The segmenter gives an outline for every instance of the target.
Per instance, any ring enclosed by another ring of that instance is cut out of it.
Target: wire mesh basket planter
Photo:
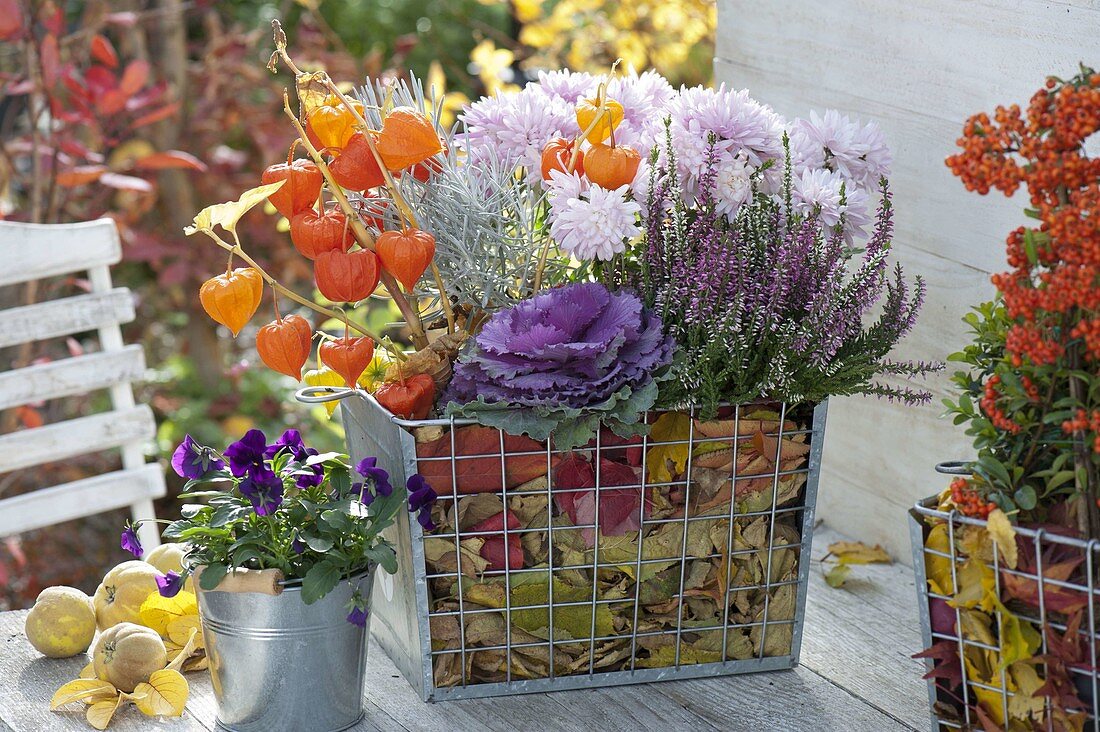
[[[351,459],[374,455],[396,482],[418,471],[438,492],[431,532],[403,514],[391,530],[398,554],[399,573],[381,578],[372,610],[375,638],[423,699],[428,701],[524,693],[782,669],[797,664],[802,631],[814,513],[827,405],[752,404],[728,407],[714,421],[697,420],[693,410],[647,414],[651,435],[625,440],[605,431],[586,447],[568,451],[461,419],[401,420],[360,391],[339,393]],[[324,398],[315,387],[298,394],[310,400]]]
[[[1017,559],[1014,568],[980,539],[988,530],[988,521],[940,510],[936,497],[918,502],[910,512],[910,528],[923,641],[933,730],[1100,730],[1097,659],[1097,564],[1100,541],[1078,539],[1062,526],[1016,527]],[[985,581],[998,602],[961,594],[976,581]]]

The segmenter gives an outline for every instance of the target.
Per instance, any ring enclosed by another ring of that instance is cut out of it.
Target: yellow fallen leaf
[[[186,616],[198,614],[197,599],[193,593],[181,591],[176,596],[170,598],[161,596],[158,592],[152,592],[141,605],[139,615],[141,624],[153,629],[163,637],[168,637],[168,626],[173,621]]]
[[[200,619],[197,614],[180,616],[168,622],[167,629],[168,639],[177,646],[185,646],[190,642],[194,641],[194,648],[203,648]]]
[[[925,552],[925,568],[927,581],[930,589],[934,593],[946,596],[954,595],[955,591],[951,568],[951,558]],[[945,554],[950,554],[950,537],[946,524],[937,524],[930,531],[925,543],[926,549]]]
[[[117,689],[109,682],[97,679],[82,679],[71,680],[57,690],[51,699],[49,707],[51,711],[78,701],[85,701],[89,703],[114,698],[118,693]]]
[[[671,482],[674,475],[667,465],[671,462],[675,471],[680,472],[685,470],[689,452],[687,441],[690,435],[691,419],[689,415],[677,412],[666,412],[660,416],[652,426],[649,441],[660,442],[685,441],[679,444],[658,444],[650,446],[646,454],[647,472],[647,480],[651,483]]]
[[[97,677],[94,668],[94,662],[88,662],[82,669],[79,675],[79,679],[96,679]]]
[[[147,683],[138,684],[131,697],[140,711],[149,716],[180,716],[186,704],[189,689],[187,681],[179,671],[168,668],[151,673]]]
[[[194,217],[193,225],[185,228],[184,233],[189,236],[198,232],[205,232],[212,231],[215,226],[219,225],[236,236],[235,227],[241,217],[256,205],[266,200],[270,195],[278,190],[287,181],[283,180],[275,183],[260,186],[244,191],[238,200],[216,204],[203,209]]]
[[[187,659],[192,655],[196,648],[201,647],[200,641],[201,637],[201,630],[196,627],[191,627],[189,635],[182,645],[170,654],[171,660],[167,668],[179,671]]]
[[[845,564],[893,563],[891,557],[880,545],[870,546],[861,542],[839,541],[828,545],[828,553],[838,559],[840,563]]]
[[[341,387],[345,386],[344,379],[327,367],[309,370],[304,373],[303,382],[310,386],[324,386]],[[333,400],[322,403],[330,419],[340,402]]]
[[[999,508],[990,512],[987,521],[988,533],[997,547],[1005,564],[1012,569],[1016,568],[1018,558],[1017,554],[1016,533],[1006,514]]]
[[[824,579],[829,586],[835,588],[839,588],[844,585],[851,572],[850,565],[839,563],[824,573]]]
[[[112,700],[97,701],[89,706],[86,712],[86,718],[89,724],[96,729],[101,730],[106,729],[118,708],[122,700],[122,696],[120,693]]]

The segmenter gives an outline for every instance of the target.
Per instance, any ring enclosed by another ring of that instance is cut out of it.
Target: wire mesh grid
[[[935,498],[918,503],[911,512],[914,561],[925,651],[933,730],[1005,729],[1010,730],[1100,730],[1097,664],[1096,579],[1098,541],[1069,537],[1061,527],[1016,528],[1017,558],[1013,568],[981,538],[987,534],[988,521],[938,510]]]
[[[368,398],[345,400],[344,415],[352,457],[372,454],[400,477],[419,471],[440,494],[433,511],[434,530],[425,531],[415,522],[404,522],[394,534],[401,568],[385,601],[374,604],[377,639],[425,699],[463,698],[777,669],[796,664],[800,644],[814,506],[826,405],[754,404],[727,407],[714,420],[700,420],[694,409],[645,415],[651,434],[627,441],[604,430],[586,447],[567,451],[460,419],[407,421],[392,418]]]

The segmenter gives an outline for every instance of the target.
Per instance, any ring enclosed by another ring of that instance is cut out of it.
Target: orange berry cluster
[[[998,388],[1001,383],[1001,375],[994,374],[985,383],[983,396],[980,401],[980,407],[997,428],[1009,433],[1014,434],[1020,431],[1020,425],[1008,417],[1002,409],[997,404],[1000,394]]]
[[[1093,432],[1093,446],[1093,452],[1100,453],[1100,410],[1094,410],[1090,413],[1083,409],[1078,409],[1073,419],[1063,422],[1062,427],[1063,431],[1069,434],[1077,432]]]
[[[969,480],[964,477],[958,477],[953,480],[950,486],[952,501],[958,510],[964,515],[985,520],[996,507],[994,503],[985,501],[981,494],[971,486]]]
[[[969,190],[985,194],[994,188],[1010,196],[1023,184],[1028,189],[1031,205],[1040,223],[1038,229],[1019,228],[1010,233],[1005,244],[1011,271],[993,276],[993,282],[1002,293],[1007,312],[1015,321],[1005,343],[1016,367],[1028,361],[1038,365],[1052,364],[1062,357],[1070,340],[1081,339],[1090,371],[1100,362],[1100,160],[1087,157],[1083,142],[1100,129],[1100,74],[1086,70],[1069,81],[1051,80],[1032,97],[1025,115],[1017,105],[997,108],[992,119],[982,112],[969,118],[957,143],[962,151],[946,159],[947,164]]]

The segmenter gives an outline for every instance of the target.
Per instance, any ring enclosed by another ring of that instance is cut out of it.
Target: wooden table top
[[[365,716],[354,731],[546,730],[695,730],[811,732],[887,732],[929,729],[929,717],[922,665],[908,656],[921,649],[912,572],[901,565],[858,567],[845,587],[836,591],[824,585],[818,563],[813,564],[800,666],[792,670],[748,675],[429,704],[421,701],[381,650],[372,642],[366,671]],[[70,659],[47,659],[36,653],[23,636],[24,611],[0,613],[0,730],[6,732],[91,731],[78,704],[67,712],[49,712],[48,701],[61,684],[76,678],[88,659],[83,655]],[[133,708],[120,708],[108,729],[117,732],[161,730],[176,732],[212,732],[216,727],[216,706],[207,672],[188,674],[190,696],[182,718],[148,718]],[[822,528],[815,537],[814,557],[823,556],[827,544],[842,537]]]

